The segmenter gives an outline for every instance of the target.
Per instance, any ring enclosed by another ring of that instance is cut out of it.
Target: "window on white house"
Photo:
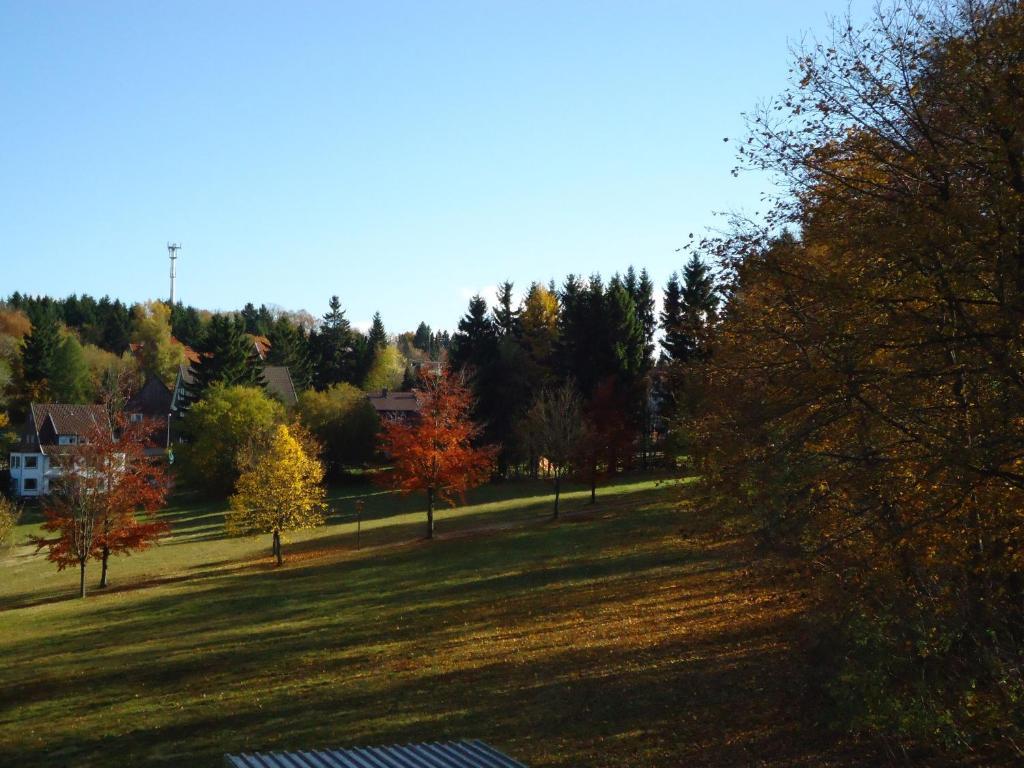
[[[16,469],[20,468],[21,462],[21,457],[17,455],[13,455],[11,459],[11,466]]]
[[[23,482],[23,491],[33,491],[37,490],[37,480],[34,478],[26,478]]]
[[[24,461],[24,465],[26,469],[33,469],[37,468],[38,457],[34,456],[26,456]]]
[[[140,423],[143,419],[143,413],[130,413],[130,421],[133,423]]]

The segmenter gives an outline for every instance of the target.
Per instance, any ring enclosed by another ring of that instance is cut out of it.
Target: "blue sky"
[[[409,329],[421,321],[453,328],[470,295],[508,278],[521,287],[571,272],[611,274],[631,264],[648,267],[659,286],[681,264],[676,250],[689,235],[723,223],[715,211],[756,211],[767,180],[753,175],[733,176],[735,138],[743,134],[742,112],[785,87],[790,44],[806,32],[823,32],[829,14],[843,14],[848,0],[700,2],[529,2],[182,2],[6,2],[0,4],[0,292],[108,294],[132,301],[167,295],[166,241],[182,241],[177,295],[189,304],[231,310],[250,300],[322,314],[330,294],[339,294],[352,322],[363,325],[379,309],[390,331]]]

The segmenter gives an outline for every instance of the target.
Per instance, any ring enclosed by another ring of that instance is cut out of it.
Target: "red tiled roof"
[[[40,429],[48,416],[52,421],[57,435],[80,435],[88,433],[97,424],[107,422],[107,413],[103,406],[97,405],[65,404],[45,404],[31,403],[31,410],[36,429]]]

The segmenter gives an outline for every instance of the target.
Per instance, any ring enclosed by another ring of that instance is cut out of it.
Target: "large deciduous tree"
[[[264,448],[255,454],[249,466],[241,473],[230,501],[231,510],[226,519],[228,531],[238,534],[272,533],[272,553],[278,566],[283,565],[282,538],[286,532],[323,525],[326,510],[323,466],[315,456],[311,455],[286,425],[279,425]]]
[[[82,345],[74,334],[69,333],[54,353],[54,368],[50,381],[51,394],[57,402],[70,403],[85,403],[90,401],[96,392],[91,380],[89,368]]]
[[[180,448],[182,474],[187,480],[212,495],[226,495],[233,488],[239,473],[239,461],[256,452],[266,443],[276,426],[284,421],[285,413],[283,406],[260,389],[241,386],[224,386],[216,383],[206,393],[203,398],[191,406],[184,420],[184,432],[190,440]]]
[[[163,302],[151,301],[134,306],[132,317],[131,341],[138,345],[138,358],[143,369],[159,377],[168,387],[174,384],[179,365],[185,362],[184,348],[172,338],[171,323],[171,308]]]
[[[392,464],[391,469],[381,475],[380,480],[385,486],[406,494],[421,491],[426,493],[427,509],[426,538],[432,538],[434,531],[434,506],[436,501],[443,501],[451,505],[469,489],[483,483],[488,477],[493,465],[495,449],[487,447],[476,447],[473,442],[481,433],[481,428],[472,420],[473,398],[461,375],[446,370],[440,375],[422,374],[418,391],[419,415],[412,421],[394,420],[384,423],[380,447]]]
[[[302,425],[313,433],[323,446],[329,475],[336,479],[341,476],[345,468],[365,465],[373,459],[376,447],[376,437],[380,426],[379,417],[363,391],[349,384],[337,384],[324,391],[307,390],[299,396],[297,414]]]
[[[1024,584],[1020,546],[1024,500],[1024,359],[1020,352],[1024,317],[1024,6],[1003,0],[886,4],[866,27],[840,23],[832,38],[799,54],[793,89],[757,115],[743,157],[788,183],[764,231],[745,229],[716,245],[729,281],[721,331],[715,335],[697,445],[711,500],[758,514],[765,538],[801,549],[815,573],[829,617],[827,691],[843,724],[876,733],[903,746],[921,742],[950,751],[949,763],[971,750],[987,764],[1008,764],[1021,757],[1024,638]]]
[[[147,456],[145,450],[154,426],[144,422],[130,423],[122,417],[111,423],[104,420],[97,423],[82,436],[79,443],[62,448],[57,462],[62,474],[55,480],[53,492],[45,501],[43,530],[55,536],[33,536],[37,549],[47,549],[47,558],[62,569],[78,565],[80,576],[80,597],[86,596],[86,568],[90,560],[98,559],[101,564],[100,588],[108,585],[109,557],[145,550],[168,531],[165,521],[143,514],[154,512],[163,506],[168,488],[166,477],[160,460]]]

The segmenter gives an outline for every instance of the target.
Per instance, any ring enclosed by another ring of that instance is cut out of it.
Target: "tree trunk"
[[[86,581],[85,577],[86,571],[86,559],[80,559],[80,598],[86,598]]]
[[[559,506],[560,484],[560,475],[556,470],[555,475],[555,486],[554,484],[555,491],[554,508],[553,519],[558,519],[559,515]]]
[[[108,546],[104,545],[102,549],[101,570],[100,588],[106,588],[108,584],[107,576],[108,572],[108,563],[110,551]]]
[[[432,488],[427,488],[427,524],[426,539],[433,539],[434,526],[433,511],[433,498],[434,492]]]
[[[596,472],[591,478],[591,493],[590,504],[592,505],[596,504]]]
[[[276,560],[276,565],[279,566],[283,564],[282,548],[281,545],[280,531],[275,529],[273,533],[273,550]]]

